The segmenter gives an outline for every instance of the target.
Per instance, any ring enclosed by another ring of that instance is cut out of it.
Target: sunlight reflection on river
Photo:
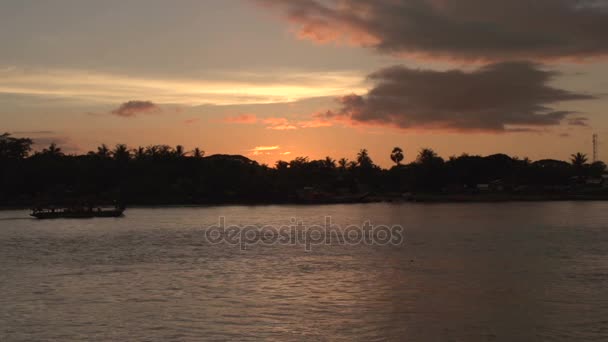
[[[28,219],[25,211],[0,211],[0,341],[95,339],[164,341],[173,340],[399,340],[428,341],[605,340],[608,336],[608,203],[598,202],[558,202],[552,203],[456,204],[377,204],[317,206],[285,206],[129,209],[123,219],[108,219],[36,221]],[[294,216],[308,224],[322,223],[326,215],[337,225],[360,224],[369,219],[373,224],[402,225],[405,229],[405,242],[398,246],[357,245],[351,246],[336,244],[316,246],[308,253],[300,246],[274,244],[249,246],[245,250],[224,244],[212,245],[203,239],[205,229],[216,222],[221,215],[231,224],[254,225],[283,225]]]

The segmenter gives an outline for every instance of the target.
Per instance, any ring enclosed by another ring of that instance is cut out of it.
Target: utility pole
[[[594,163],[598,161],[598,136],[597,134],[593,134],[592,138],[593,146],[593,161]]]

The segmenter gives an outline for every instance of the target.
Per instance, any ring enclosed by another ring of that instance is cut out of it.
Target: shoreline
[[[342,200],[336,199],[296,201],[270,201],[250,202],[246,201],[195,203],[160,203],[156,204],[144,203],[136,203],[128,205],[128,208],[166,208],[209,207],[232,206],[263,206],[286,205],[300,205],[304,206],[315,205],[362,204],[369,203],[484,203],[525,202],[548,202],[571,201],[608,201],[608,194],[533,194],[525,195],[503,194],[456,194],[452,195],[442,194],[413,194],[406,197],[382,195],[378,196],[369,196],[364,199],[358,200]],[[16,205],[0,205],[0,211],[19,210],[30,210],[31,206],[23,204]]]

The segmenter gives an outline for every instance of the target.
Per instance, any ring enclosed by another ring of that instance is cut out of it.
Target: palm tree
[[[200,159],[204,157],[205,153],[205,152],[201,150],[197,147],[192,151],[192,157],[196,159]]]
[[[404,157],[403,150],[399,147],[395,147],[392,152],[390,156],[391,159],[398,167],[404,159]]]
[[[110,150],[107,145],[103,144],[97,148],[97,156],[101,157],[102,158],[109,158],[111,154],[110,151]]]
[[[605,172],[607,167],[605,163],[601,161],[597,161],[595,162],[594,162],[589,165],[590,173],[593,177],[602,177],[602,176]]]
[[[154,158],[158,156],[159,152],[159,148],[158,145],[150,145],[145,148],[145,154],[146,156]]]
[[[177,145],[174,151],[174,155],[179,158],[181,158],[185,156],[184,147],[181,145]]]
[[[132,152],[134,156],[136,158],[134,159],[141,160],[145,159],[146,155],[146,150],[144,147],[140,146]]]
[[[58,147],[54,142],[50,144],[49,147],[42,150],[42,154],[52,157],[60,157],[64,155],[60,147]]]
[[[289,164],[290,168],[294,168],[303,167],[307,164],[309,163],[309,161],[308,157],[296,157],[295,159],[289,162]]]
[[[289,163],[288,162],[279,160],[279,161],[276,162],[275,167],[278,170],[284,170],[288,168],[289,167]]]
[[[28,138],[17,138],[11,137],[10,133],[5,133],[0,136],[0,159],[8,158],[19,159],[26,158],[29,154],[33,141]]]
[[[443,162],[443,159],[439,157],[435,151],[429,148],[423,148],[419,153],[417,157],[416,162],[419,164],[425,165],[429,165],[439,161]]]
[[[336,166],[336,161],[330,157],[328,155],[323,161],[323,166],[328,169],[334,169]]]
[[[578,168],[582,168],[587,162],[588,160],[587,155],[579,152],[575,154],[572,154],[571,157],[571,161],[572,165]]]
[[[174,155],[174,152],[172,148],[168,145],[157,145],[158,152],[157,153],[161,158],[165,158],[165,159]]]
[[[347,168],[348,164],[348,159],[346,158],[341,158],[338,162],[340,169],[345,170]]]
[[[361,149],[357,155],[357,163],[359,167],[366,168],[371,168],[374,166],[373,162],[369,156],[367,149]]]
[[[127,161],[130,159],[131,155],[127,145],[123,144],[117,144],[114,149],[112,153],[114,159],[118,161]]]
[[[152,145],[147,147],[146,148],[146,154],[150,157],[154,158],[155,159],[159,158],[163,159],[171,157],[174,155],[173,149],[170,146],[166,145]]]

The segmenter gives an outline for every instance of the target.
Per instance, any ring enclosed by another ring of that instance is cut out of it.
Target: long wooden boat
[[[33,208],[30,216],[40,219],[74,218],[94,218],[99,217],[103,218],[120,217],[124,215],[125,207],[117,207],[109,209],[99,208],[92,208]]]

